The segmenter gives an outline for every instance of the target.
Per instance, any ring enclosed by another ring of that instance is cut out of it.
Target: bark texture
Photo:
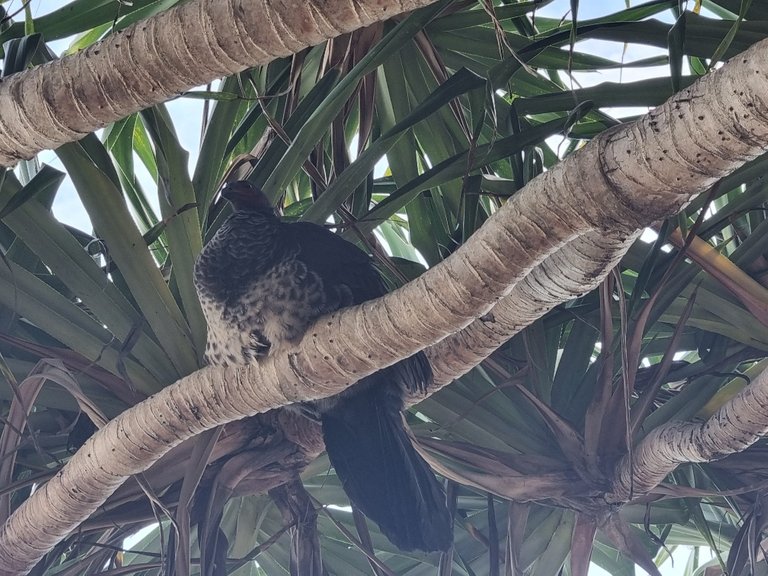
[[[475,320],[464,329],[447,337],[429,348],[426,352],[432,366],[434,378],[434,392],[466,373],[485,359],[509,339],[559,304],[566,300],[591,291],[599,285],[639,235],[639,231],[629,235],[615,235],[592,232],[585,234],[557,251],[537,266],[485,315]],[[414,395],[410,400],[416,404],[421,398]]]
[[[614,478],[614,491],[605,498],[609,502],[624,502],[634,495],[646,493],[655,487],[680,464],[713,461],[744,450],[768,433],[768,371],[764,370],[752,383],[724,405],[703,423],[673,422],[655,429],[636,447],[631,459],[628,455],[621,461]]]
[[[7,78],[0,83],[0,165],[10,166],[22,159],[29,159],[41,150],[54,148],[80,138],[130,114],[167,100],[182,92],[220,78],[300,51],[305,48],[399,14],[430,4],[436,0],[305,0],[300,2],[281,0],[190,0],[155,16],[139,22],[78,53]]]
[[[544,299],[563,301],[586,291],[626,247],[625,241],[643,226],[679,211],[690,199],[745,162],[761,154],[768,143],[768,83],[764,66],[768,43],[763,41],[635,123],[608,131],[533,182],[515,196],[450,258],[403,288],[378,300],[319,319],[293,351],[242,370],[203,368],[112,421],[85,446],[58,475],[23,504],[0,532],[0,574],[18,574],[30,568],[43,554],[87,517],[128,476],[146,469],[163,454],[183,440],[215,425],[299,400],[314,399],[338,393],[350,383],[467,327],[516,289],[535,301],[542,286],[550,293]],[[748,438],[765,432],[768,415],[760,411],[738,431],[739,438]],[[594,252],[599,235],[616,238],[615,251],[607,258]],[[710,446],[709,438],[725,432],[724,427],[703,427],[700,445]],[[640,471],[634,468],[628,473],[637,487],[659,481],[634,478]],[[596,264],[586,274],[578,271],[589,261]],[[715,445],[742,446],[745,440]],[[515,316],[504,321],[515,324]]]

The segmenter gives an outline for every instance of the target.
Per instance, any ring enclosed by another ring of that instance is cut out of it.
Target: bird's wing
[[[355,305],[384,295],[387,291],[384,281],[368,255],[356,246],[329,231],[311,223],[288,223],[290,235],[298,240],[299,250],[298,257],[312,270],[321,277],[327,290],[347,290],[351,299],[343,305]],[[423,353],[419,353],[386,369],[388,375],[411,393],[423,393],[431,382],[432,376],[429,364]]]
[[[344,302],[344,306],[355,305],[382,296],[388,291],[370,256],[353,244],[315,224],[303,222],[286,224],[286,229],[290,235],[298,241],[299,249],[298,257],[307,267],[318,275],[329,290],[342,288],[348,290],[352,301]]]

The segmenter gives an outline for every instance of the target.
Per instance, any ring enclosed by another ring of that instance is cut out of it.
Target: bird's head
[[[274,211],[267,197],[261,189],[247,181],[236,181],[225,184],[221,191],[221,196],[233,205],[235,211]]]

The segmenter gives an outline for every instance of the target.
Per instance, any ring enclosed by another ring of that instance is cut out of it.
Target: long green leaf
[[[188,171],[188,153],[181,147],[164,106],[160,105],[142,113],[142,117],[154,141],[158,170],[158,194],[162,215],[166,223],[165,235],[168,239],[172,269],[171,279],[179,293],[186,320],[190,328],[193,342],[202,363],[202,355],[205,348],[206,324],[193,282],[194,266],[196,259],[202,248],[202,234],[197,210],[185,210],[184,206],[195,205],[196,197]]]
[[[0,303],[36,325],[44,327],[45,331],[71,349],[78,352],[114,374],[120,374],[119,364],[124,362],[127,373],[137,388],[152,389],[156,384],[154,377],[140,364],[130,360],[125,360],[113,346],[113,337],[111,333],[83,310],[52,288],[47,284],[13,262],[0,262]]]
[[[119,343],[135,341],[130,353],[152,373],[156,381],[171,381],[175,376],[174,371],[169,369],[169,359],[155,341],[144,332],[143,319],[83,247],[53,215],[38,202],[32,199],[21,206],[3,220],[69,289],[115,337]],[[25,188],[33,187],[36,183],[34,178]],[[48,323],[38,326],[47,331]],[[155,390],[143,390],[150,393]],[[133,334],[138,329],[139,335]]]
[[[406,116],[374,142],[332,183],[320,197],[303,215],[302,219],[318,223],[324,222],[333,212],[372,171],[375,165],[402,136],[404,132],[436,111],[458,96],[485,84],[484,80],[465,70],[460,70],[426,98]]]
[[[370,211],[358,228],[364,231],[371,231],[382,221],[393,215],[413,198],[422,191],[459,177],[466,172],[468,151],[460,153],[453,157],[446,160],[426,171],[418,177],[399,189],[385,200]],[[475,153],[475,160],[468,169],[472,170],[496,161],[522,149],[526,146],[537,143],[549,136],[560,131],[564,124],[564,120],[556,120],[535,127],[517,136],[512,136],[501,139],[492,144],[488,144],[478,147]]]
[[[338,114],[342,104],[346,101],[356,88],[358,83],[363,77],[377,68],[384,59],[403,48],[407,40],[411,38],[429,21],[443,10],[447,4],[445,0],[441,0],[433,5],[423,8],[412,13],[400,23],[360,60],[353,70],[346,74],[298,132],[285,154],[266,180],[263,188],[268,195],[273,196],[283,189],[294,176],[304,161]]]
[[[102,164],[96,164],[79,143],[63,145],[57,152],[72,178],[79,195],[97,232],[104,240],[109,251],[109,257],[114,260],[130,290],[132,296],[160,344],[166,352],[179,375],[188,374],[199,365],[188,325],[161,274],[140,233],[136,228],[119,191],[102,169]]]

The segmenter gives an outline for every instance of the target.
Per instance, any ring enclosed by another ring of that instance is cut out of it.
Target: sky
[[[167,104],[181,142],[189,153],[190,168],[197,163],[203,105],[201,100],[180,98]],[[662,49],[638,46],[627,46],[614,42],[595,40],[589,40],[578,43],[579,49],[617,61],[631,61],[665,53]],[[90,224],[68,178],[63,184],[53,206],[54,214],[62,221],[85,230],[90,230]],[[649,68],[605,71],[597,73],[577,73],[574,78],[580,86],[590,86],[609,81],[634,81],[650,77],[668,75],[666,67]],[[579,19],[588,19],[611,13],[624,8],[626,0],[608,0],[592,1],[581,1]],[[662,566],[663,576],[677,576],[682,575],[691,549],[680,546],[673,555],[674,563],[668,562]],[[556,0],[550,4],[538,10],[538,14],[545,17],[562,18],[569,14],[570,0]],[[31,0],[30,5],[33,16],[39,16],[48,13],[67,3],[67,0]],[[48,163],[63,171],[62,165],[52,152],[42,152],[39,157],[41,162]],[[625,109],[608,110],[618,117],[632,114],[645,113],[646,109]],[[69,46],[69,39],[50,43],[51,48],[59,55]],[[22,0],[10,0],[3,5],[9,14],[21,8]],[[593,565],[589,576],[610,576],[604,571]],[[147,174],[143,180],[147,190],[152,190],[151,180]],[[641,576],[646,573],[638,568],[636,576]],[[663,18],[671,23],[671,14]],[[556,146],[556,141],[550,143]]]

